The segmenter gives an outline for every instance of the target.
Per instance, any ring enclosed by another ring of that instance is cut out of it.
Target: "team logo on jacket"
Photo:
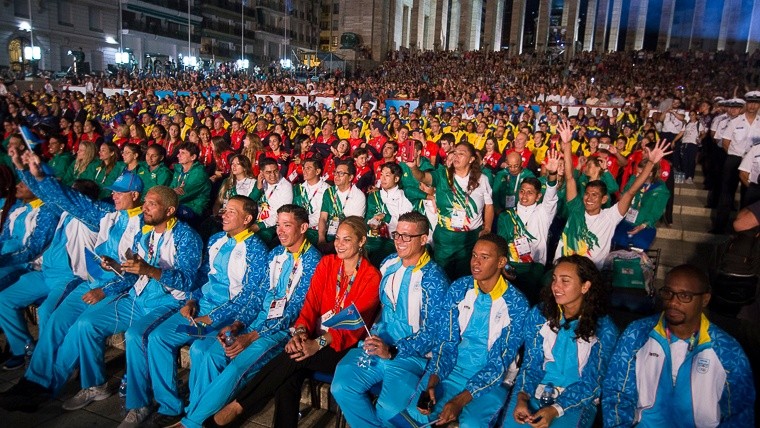
[[[698,373],[702,374],[706,374],[709,370],[710,360],[706,358],[699,358],[697,361],[697,367],[696,369]]]

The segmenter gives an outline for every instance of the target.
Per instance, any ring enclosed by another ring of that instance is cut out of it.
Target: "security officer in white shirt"
[[[743,158],[752,147],[760,144],[760,120],[757,120],[757,114],[760,107],[760,91],[752,91],[745,94],[745,113],[731,120],[722,138],[722,144],[728,155],[722,169],[721,188],[715,224],[713,229],[713,233],[724,233],[729,219],[730,212],[733,207],[737,184],[739,183],[739,167]],[[742,185],[742,200],[746,188]]]
[[[709,208],[717,208],[719,198],[721,191],[721,175],[727,154],[722,145],[722,140],[731,121],[740,115],[746,104],[743,99],[735,98],[726,100],[720,101],[719,105],[724,111],[714,118],[711,127],[711,133],[715,148],[712,154],[713,161],[710,168],[705,171],[705,176],[710,182],[707,206]]]
[[[739,168],[739,177],[742,184],[747,190],[742,201],[741,208],[747,207],[755,202],[760,201],[760,145],[754,145],[743,158]]]

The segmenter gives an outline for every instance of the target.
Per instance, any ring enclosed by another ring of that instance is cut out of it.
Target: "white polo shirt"
[[[742,157],[754,146],[760,144],[760,115],[756,116],[751,125],[747,119],[746,114],[743,114],[730,121],[726,133],[721,137],[731,141],[728,150],[728,154],[731,155]]]

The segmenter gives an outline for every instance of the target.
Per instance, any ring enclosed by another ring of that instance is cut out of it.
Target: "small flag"
[[[85,262],[88,273],[92,280],[97,281],[101,280],[105,278],[106,271],[102,268],[101,263],[104,260],[90,249],[85,249],[86,257]],[[123,279],[124,278],[122,274],[112,269],[108,269]]]
[[[26,143],[27,147],[32,152],[36,146],[41,142],[35,134],[26,126],[20,126],[20,130],[24,141]]]
[[[359,311],[353,302],[352,304],[339,312],[329,319],[323,322],[323,326],[335,329],[350,330],[356,330],[365,327],[364,321]]]

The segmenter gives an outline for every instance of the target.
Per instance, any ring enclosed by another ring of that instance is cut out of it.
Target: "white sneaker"
[[[140,426],[143,422],[147,420],[151,410],[147,407],[141,407],[141,408],[129,410],[125,418],[122,422],[117,428],[136,428]]]
[[[95,401],[100,401],[105,399],[112,395],[112,393],[108,388],[108,384],[104,382],[104,384],[80,390],[75,396],[67,400],[63,403],[62,408],[66,410],[77,410],[82,408]]]

